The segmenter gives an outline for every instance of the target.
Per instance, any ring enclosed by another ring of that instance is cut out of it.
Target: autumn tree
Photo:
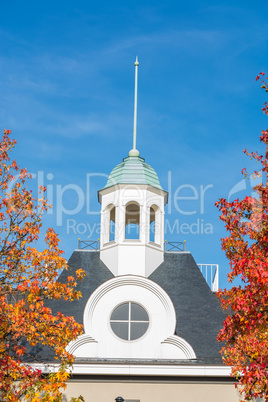
[[[45,237],[44,249],[40,252],[36,247],[36,242],[39,238],[42,224],[42,214],[48,207],[47,202],[43,197],[39,200],[33,198],[32,194],[27,188],[27,182],[31,176],[25,169],[20,169],[17,163],[10,160],[10,153],[16,142],[10,139],[10,130],[4,130],[4,134],[0,144],[0,285],[0,400],[15,401],[23,400],[30,401],[62,401],[62,391],[65,387],[69,376],[69,370],[74,360],[73,356],[65,350],[68,343],[82,333],[82,326],[75,322],[74,318],[65,316],[60,313],[53,315],[51,310],[45,304],[47,299],[57,299],[62,298],[71,301],[80,297],[80,293],[75,290],[76,280],[81,279],[83,275],[82,269],[76,272],[77,277],[68,277],[68,284],[59,283],[59,273],[67,268],[67,264],[59,247],[59,240],[53,229],[47,229]],[[52,351],[57,363],[56,370],[49,372],[44,376],[40,370],[33,368],[33,362],[39,362],[32,351],[37,347]],[[73,401],[82,401],[83,397],[73,398]],[[41,188],[41,194],[46,190]]]
[[[254,152],[243,151],[258,163],[259,167],[253,174],[261,178],[260,183],[253,187],[257,197],[250,196],[230,202],[225,199],[221,199],[216,204],[221,213],[220,219],[225,223],[226,230],[229,232],[228,236],[222,239],[222,247],[230,261],[230,272],[227,279],[232,283],[235,278],[240,278],[242,285],[220,292],[221,301],[224,309],[229,309],[230,315],[225,319],[223,327],[218,336],[218,341],[226,341],[222,351],[223,358],[226,364],[232,366],[232,375],[238,379],[238,387],[245,400],[250,400],[257,397],[262,397],[264,401],[268,401],[268,176],[268,130],[262,132],[260,139],[265,147],[264,155]],[[263,87],[267,93],[268,89],[264,73],[260,73],[255,80],[261,79]],[[246,179],[250,174],[243,168],[242,172]],[[268,115],[267,103],[265,103],[262,110]]]

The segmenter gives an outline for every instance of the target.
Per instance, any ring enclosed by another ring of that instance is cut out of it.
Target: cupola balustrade
[[[217,292],[219,288],[219,264],[197,264],[199,268],[210,288],[213,292]],[[165,253],[177,253],[186,252],[186,241],[180,242],[176,242],[172,241],[172,242],[165,240],[164,245],[164,249]],[[78,249],[90,251],[100,251],[100,239],[96,240],[84,240],[78,239]]]

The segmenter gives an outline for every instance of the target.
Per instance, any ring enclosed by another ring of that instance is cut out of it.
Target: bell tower
[[[126,158],[112,170],[105,187],[97,193],[101,204],[100,258],[115,276],[131,274],[147,277],[163,262],[164,256],[164,207],[167,202],[168,193],[162,189],[157,175],[154,169],[144,161],[136,147],[137,105],[138,58],[135,60],[135,86],[134,111],[133,147]]]

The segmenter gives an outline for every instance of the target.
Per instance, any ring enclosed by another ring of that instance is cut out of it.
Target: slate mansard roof
[[[175,308],[177,320],[176,329],[176,335],[182,337],[192,346],[196,354],[197,359],[189,364],[204,364],[215,365],[222,364],[222,360],[219,352],[221,348],[221,344],[217,342],[216,338],[218,333],[222,326],[224,315],[216,297],[211,291],[190,252],[182,252],[178,253],[165,253],[164,261],[151,275],[149,279],[161,286],[167,293],[170,297]],[[82,297],[78,300],[73,302],[59,301],[49,301],[48,306],[52,308],[54,314],[60,311],[65,314],[70,316],[74,316],[77,322],[83,324],[83,315],[85,306],[90,296],[101,284],[114,277],[113,275],[100,259],[100,253],[96,251],[79,250],[75,250],[72,255],[69,261],[69,270],[61,275],[61,281],[65,282],[68,275],[73,275],[76,270],[80,268],[84,269],[87,276],[78,285],[77,289],[81,291]]]

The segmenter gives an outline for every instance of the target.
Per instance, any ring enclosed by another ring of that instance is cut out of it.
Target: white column
[[[118,233],[117,238],[117,242],[122,244],[125,238],[125,209],[126,207],[120,203],[119,204],[117,209],[118,225],[117,231]]]

